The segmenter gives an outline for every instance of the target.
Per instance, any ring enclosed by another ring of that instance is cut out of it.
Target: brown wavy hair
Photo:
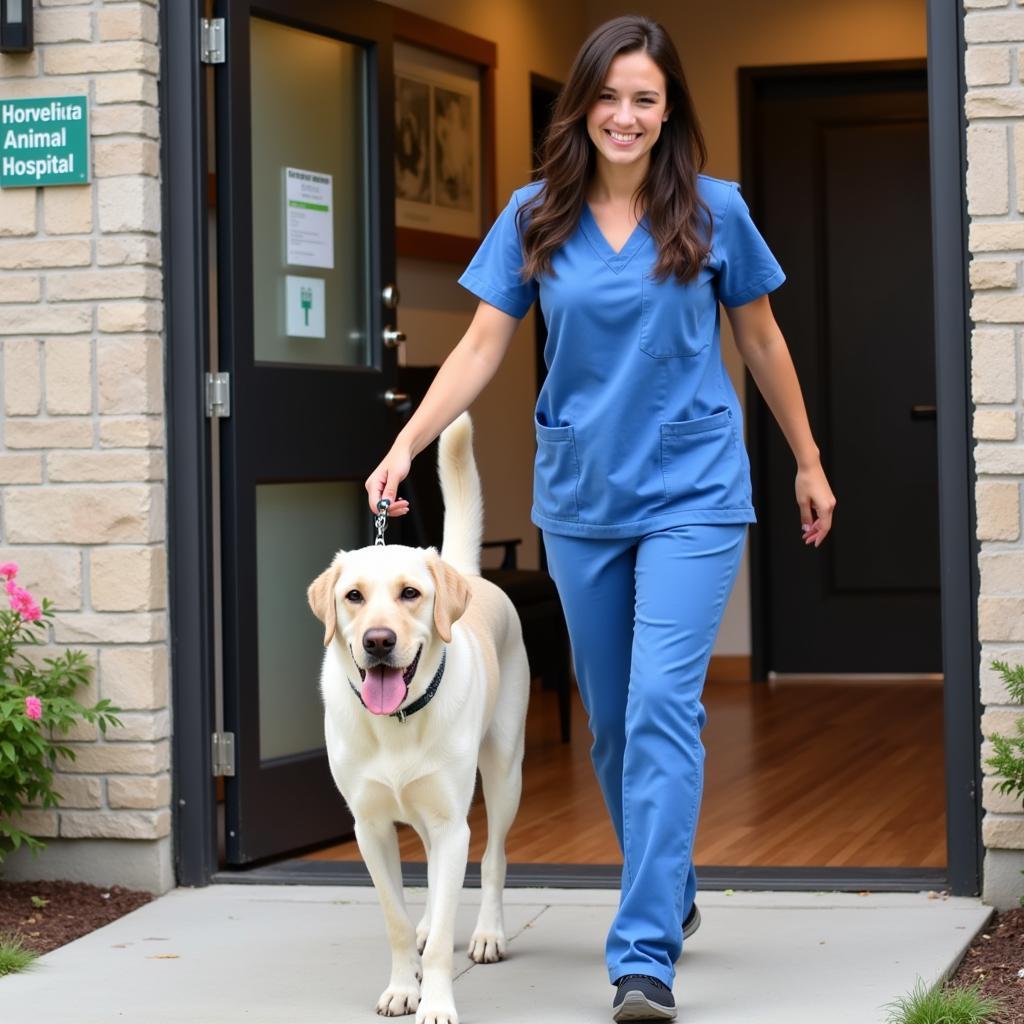
[[[711,213],[697,191],[697,175],[706,163],[707,151],[676,48],[660,23],[646,17],[630,15],[612,19],[599,26],[582,45],[557,99],[551,120],[540,147],[540,165],[537,175],[545,185],[519,208],[518,216],[530,219],[524,230],[520,221],[524,255],[523,276],[529,278],[552,272],[552,255],[576,229],[595,170],[596,150],[587,132],[587,114],[603,90],[612,61],[620,54],[644,51],[663,73],[666,82],[668,118],[650,152],[649,173],[632,198],[635,208],[645,209],[658,253],[653,276],[662,281],[671,273],[682,283],[694,279],[710,248]]]

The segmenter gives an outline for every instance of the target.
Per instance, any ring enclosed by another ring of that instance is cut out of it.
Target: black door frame
[[[204,375],[209,364],[207,188],[206,83],[200,56],[200,27],[205,0],[184,0],[159,6],[161,58],[160,92],[163,250],[165,317],[165,386],[167,417],[167,503],[171,687],[174,722],[172,737],[172,831],[177,882],[184,886],[206,886],[218,867],[217,810],[212,764],[214,657],[210,428],[205,414]]]
[[[175,866],[179,885],[208,885],[217,871],[216,808],[212,772],[213,645],[209,436],[202,391],[209,337],[207,281],[205,79],[199,53],[202,0],[160,5],[162,75],[160,91],[165,319],[165,383],[167,404],[169,595],[174,731],[172,739]],[[970,412],[967,218],[965,196],[964,40],[961,5],[944,0],[927,0],[929,111],[931,146],[942,581],[943,645],[947,731],[946,759],[949,890],[956,895],[978,895],[982,862],[979,669],[976,614],[978,583]],[[793,884],[793,869],[776,871],[756,871],[759,888],[783,888]],[[584,873],[583,884],[618,884],[608,872]],[[810,886],[821,881],[820,872],[802,872]],[[843,888],[843,878],[831,873],[830,886]],[[864,871],[849,874],[851,883],[864,879]],[[920,888],[916,875],[902,887]],[[732,878],[750,877],[750,872],[732,871]]]
[[[982,810],[980,659],[976,608],[979,589],[978,550],[973,482],[975,478],[971,414],[968,218],[966,200],[966,137],[963,14],[960,2],[928,0],[928,70],[932,189],[933,268],[935,289],[936,393],[939,464],[941,595],[943,642],[946,785],[949,886],[954,895],[980,895],[983,846],[981,826]]]

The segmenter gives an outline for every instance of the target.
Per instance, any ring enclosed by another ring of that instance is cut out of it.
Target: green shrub
[[[887,1005],[886,1024],[996,1024],[1003,1007],[998,999],[981,996],[978,983],[970,986],[945,988],[939,985],[929,990],[919,978],[910,996],[902,997]]]
[[[0,977],[23,970],[32,964],[37,958],[38,954],[25,947],[18,936],[10,937],[0,935]]]
[[[0,866],[10,851],[24,844],[37,854],[46,844],[14,826],[14,817],[32,802],[47,808],[57,807],[61,795],[53,790],[53,768],[59,754],[75,760],[75,751],[54,741],[53,736],[67,731],[79,719],[97,724],[104,734],[108,725],[121,725],[109,700],[101,700],[90,708],[79,703],[72,694],[88,682],[89,670],[84,652],[67,650],[58,658],[44,658],[39,665],[24,654],[24,648],[44,645],[47,625],[53,614],[50,602],[44,599],[40,607],[32,596],[14,582],[19,568],[15,563],[0,564],[0,574],[11,608],[0,612]]]
[[[1001,793],[1012,792],[1015,796],[1024,798],[1024,716],[1016,721],[1017,735],[1013,737],[994,735],[987,737],[994,747],[994,755],[986,760],[986,764],[994,769],[1003,779],[995,788]],[[995,660],[992,665],[1000,674],[1013,700],[1019,703],[1024,703],[1024,666],[1017,665],[1011,668],[1006,662]],[[1020,903],[1024,907],[1024,895],[1020,895]]]

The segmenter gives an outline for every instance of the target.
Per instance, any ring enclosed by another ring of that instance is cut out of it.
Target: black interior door
[[[223,423],[221,480],[225,729],[235,734],[236,773],[226,781],[227,860],[238,865],[350,834],[351,819],[328,773],[318,676],[323,630],[306,605],[305,588],[339,550],[371,542],[372,525],[362,484],[401,426],[386,394],[396,382],[395,351],[381,342],[385,331],[397,327],[388,285],[394,283],[393,82],[390,7],[360,0],[221,0],[216,13],[227,18],[226,62],[216,68],[219,279],[219,368],[231,373],[231,412]]]
[[[772,305],[792,353],[825,469],[838,501],[833,531],[821,549],[803,548],[793,490],[795,467],[790,450],[751,380],[746,386],[752,423],[755,496],[760,522],[752,536],[755,671],[832,673],[941,672],[937,451],[926,67],[922,60],[878,66],[762,70],[747,77],[744,93],[744,178],[755,217],[788,274],[787,284],[772,296]]]

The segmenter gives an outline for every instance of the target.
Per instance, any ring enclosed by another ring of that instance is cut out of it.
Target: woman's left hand
[[[817,549],[831,530],[832,517],[836,501],[819,461],[813,467],[799,468],[796,476],[795,485],[796,498],[800,511],[804,545],[812,543]]]

